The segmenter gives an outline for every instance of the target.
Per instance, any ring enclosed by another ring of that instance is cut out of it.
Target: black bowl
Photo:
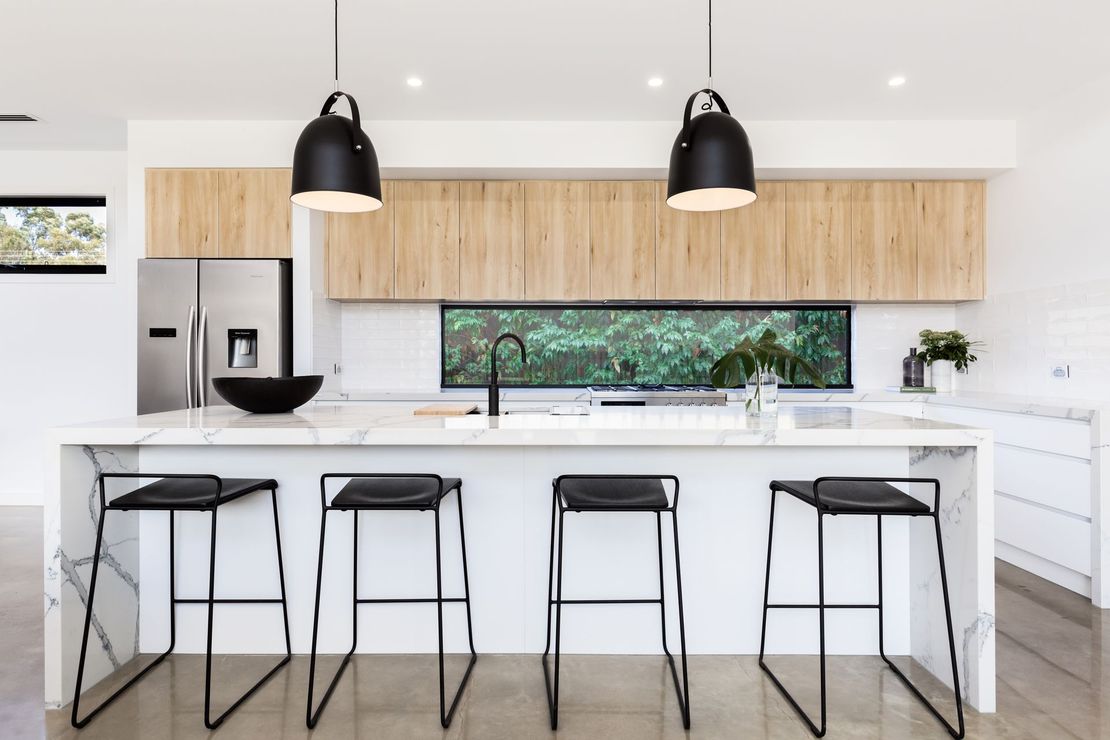
[[[323,375],[310,375],[287,377],[217,377],[212,380],[214,388],[220,396],[230,404],[245,411],[256,413],[282,413],[290,411],[308,402],[319,390],[323,381]]]

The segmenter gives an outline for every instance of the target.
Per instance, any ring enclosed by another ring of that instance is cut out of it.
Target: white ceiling
[[[1104,0],[789,0],[717,0],[715,7],[715,85],[740,120],[911,119],[1011,119],[1054,96],[1110,72],[1110,4]],[[705,85],[705,1],[696,0],[340,0],[341,87],[357,97],[365,119],[510,120],[677,120],[688,93]],[[30,113],[45,119],[40,124],[0,124],[0,148],[123,148],[127,119],[309,119],[332,88],[332,0],[111,0],[1,0],[0,113]],[[909,79],[903,88],[889,89],[886,80],[897,74]],[[410,89],[404,81],[415,74],[425,80],[422,89]],[[662,88],[649,88],[645,80],[654,74],[666,79]]]

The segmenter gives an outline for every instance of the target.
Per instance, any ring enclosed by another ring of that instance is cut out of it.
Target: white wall
[[[105,276],[0,276],[0,504],[40,504],[46,429],[55,426],[135,413],[135,251],[127,236],[125,152],[35,151],[0,151],[0,195],[106,195],[107,199],[109,273]]]
[[[986,344],[979,363],[973,367],[966,386],[987,390],[1073,398],[1110,399],[1105,379],[1110,378],[1110,236],[1107,231],[1107,168],[1110,164],[1110,76],[1053,101],[1018,122],[1018,168],[990,181],[987,191],[987,301],[963,304],[956,310],[958,327]],[[1054,365],[1070,365],[1071,379],[1054,380],[1049,372]]]

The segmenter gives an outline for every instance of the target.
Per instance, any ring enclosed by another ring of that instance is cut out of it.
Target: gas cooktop
[[[591,405],[598,406],[698,406],[726,405],[726,393],[707,385],[634,384],[630,385],[590,385]]]

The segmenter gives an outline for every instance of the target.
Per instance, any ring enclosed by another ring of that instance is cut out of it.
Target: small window
[[[107,270],[107,210],[105,197],[20,196],[16,197],[0,197],[0,274],[104,274]]]
[[[767,327],[775,330],[782,342],[820,369],[829,388],[850,388],[850,306],[744,305],[551,305],[468,305],[442,306],[442,387],[482,386],[489,382],[489,348],[499,333],[514,332],[525,340],[529,362],[522,366],[516,346],[503,344],[499,354],[499,379],[502,386],[533,387],[585,386],[595,384],[708,384],[711,365],[746,336],[758,337]]]

